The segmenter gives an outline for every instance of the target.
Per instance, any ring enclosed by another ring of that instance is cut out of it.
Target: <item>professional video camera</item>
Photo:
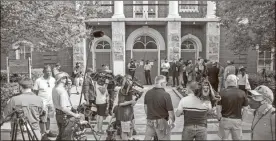
[[[134,88],[135,86],[139,87],[143,89],[144,88],[143,85],[142,85],[136,81],[135,81],[129,77],[127,76],[125,76],[125,78],[123,82],[121,90],[120,89],[121,94],[126,95],[131,94],[137,97],[135,99],[136,101],[142,96],[143,92],[141,92]]]

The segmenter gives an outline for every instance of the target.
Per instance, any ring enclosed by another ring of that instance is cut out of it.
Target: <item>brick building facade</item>
[[[266,64],[262,60],[258,59],[260,55],[258,50],[250,49],[247,52],[238,54],[225,48],[223,41],[225,37],[219,23],[219,19],[215,15],[215,3],[208,1],[181,1],[102,1],[103,6],[105,6],[109,9],[106,14],[101,15],[101,18],[91,19],[86,19],[86,25],[93,26],[97,30],[101,30],[105,32],[105,36],[92,41],[86,40],[72,49],[68,49],[54,53],[57,57],[51,62],[60,62],[62,66],[66,67],[66,72],[71,73],[76,61],[80,61],[84,64],[95,69],[100,68],[102,64],[108,64],[115,74],[123,74],[127,73],[127,65],[132,57],[139,65],[135,76],[143,81],[144,77],[143,65],[147,59],[153,64],[152,73],[152,78],[159,74],[161,62],[167,57],[170,61],[181,58],[185,60],[189,59],[194,60],[200,57],[219,62],[224,66],[227,60],[232,60],[238,64],[246,66],[249,72],[257,72],[257,68],[261,68],[260,64],[264,64],[265,67],[272,69],[272,63]],[[41,67],[41,55],[33,55],[33,68]],[[268,53],[264,53],[264,59],[269,58]],[[85,63],[88,58],[88,64]],[[88,56],[84,55],[88,52]],[[40,63],[36,63],[40,59]],[[3,66],[1,62],[1,70]],[[91,51],[89,49],[91,45]],[[43,64],[45,64],[45,58]]]

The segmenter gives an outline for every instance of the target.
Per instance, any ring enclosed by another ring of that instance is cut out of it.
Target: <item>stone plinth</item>
[[[119,74],[124,75],[125,73],[125,23],[123,22],[112,22],[112,54],[113,66],[113,71],[114,75],[118,75]]]
[[[206,25],[206,58],[212,61],[214,61],[219,62],[219,58],[220,44],[220,26],[218,22],[208,22]]]
[[[167,55],[168,61],[170,62],[174,60],[179,60],[181,55],[181,22],[168,22],[167,29],[167,48],[168,46]]]

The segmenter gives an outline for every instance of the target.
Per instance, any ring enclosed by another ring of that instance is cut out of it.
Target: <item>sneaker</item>
[[[54,133],[53,134],[50,130],[49,133],[46,135],[49,137],[56,137],[58,135]]]
[[[137,132],[134,128],[133,131],[133,135],[137,135]]]

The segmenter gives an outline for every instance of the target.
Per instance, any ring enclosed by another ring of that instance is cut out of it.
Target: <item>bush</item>
[[[2,110],[1,115],[1,120],[2,122],[4,108],[5,108],[9,99],[19,93],[19,87],[18,83],[1,83],[1,112]]]

